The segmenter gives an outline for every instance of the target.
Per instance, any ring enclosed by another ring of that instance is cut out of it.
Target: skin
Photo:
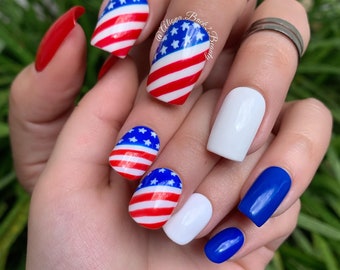
[[[280,106],[276,116],[268,116],[269,122],[256,144],[242,163],[228,161],[206,151],[206,143],[219,100],[225,91],[221,83],[225,75],[225,66],[229,70],[232,49],[224,51],[216,58],[217,72],[210,74],[202,87],[199,82],[186,104],[180,107],[167,107],[153,100],[145,93],[144,84],[137,73],[138,67],[144,64],[132,59],[118,60],[108,72],[83,98],[74,108],[74,100],[81,86],[85,71],[86,40],[81,27],[76,25],[47,67],[41,72],[37,72],[32,64],[23,70],[12,84],[9,119],[14,160],[19,181],[32,195],[28,231],[27,269],[237,269],[264,269],[273,256],[274,252],[295,228],[300,207],[299,197],[308,186],[327,148],[331,134],[332,120],[329,110],[320,102],[314,99],[293,102]],[[116,141],[133,125],[142,123],[157,127],[165,145],[153,167],[172,166],[178,171],[186,186],[176,212],[194,191],[209,197],[214,210],[212,219],[196,240],[185,246],[179,246],[170,241],[161,230],[151,231],[139,227],[128,215],[127,206],[137,184],[124,180],[109,168],[107,158]],[[236,205],[259,173],[270,165],[282,166],[289,170],[293,180],[292,189],[275,214],[259,229],[248,219],[235,210]],[[244,232],[246,240],[240,251],[228,262],[218,265],[211,263],[203,254],[203,247],[210,237],[224,228],[235,225]],[[252,44],[256,44],[262,38],[254,35],[236,56],[240,65]],[[282,38],[281,45],[286,54],[296,54]],[[137,117],[148,108],[148,115],[159,115],[150,119]],[[289,79],[282,78],[281,84],[289,84]],[[162,120],[170,116],[172,120],[165,124]],[[131,55],[146,55],[137,50]],[[166,13],[173,12],[174,2]],[[289,67],[291,74],[295,73],[295,67]],[[69,62],[69,55],[73,56],[73,61]],[[192,147],[178,147],[188,144]],[[264,32],[263,38],[269,38]],[[284,89],[280,95],[284,96]]]

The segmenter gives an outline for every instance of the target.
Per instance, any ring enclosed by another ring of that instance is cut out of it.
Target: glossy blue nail
[[[241,230],[234,227],[225,229],[217,234],[207,242],[204,249],[205,253],[209,260],[215,263],[220,263],[224,262],[230,258],[237,253],[242,246],[244,242],[244,236]]]
[[[258,226],[261,226],[269,219],[279,206],[287,194],[290,189],[291,185],[291,179],[288,173],[283,169],[279,167],[269,167],[261,173],[255,181],[239,204],[238,209],[250,219]]]

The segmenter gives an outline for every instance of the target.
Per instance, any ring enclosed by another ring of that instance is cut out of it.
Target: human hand
[[[137,80],[133,80],[134,70],[130,62],[117,64],[113,69],[108,72],[115,74],[115,76],[108,75],[88,94],[76,110],[78,113],[73,114],[62,133],[51,159],[50,164],[41,177],[36,191],[32,198],[32,215],[30,220],[30,239],[35,239],[30,242],[31,244],[29,250],[31,250],[29,258],[37,258],[42,255],[42,251],[47,251],[49,246],[53,246],[53,249],[50,250],[60,254],[59,255],[68,255],[65,257],[72,256],[72,251],[76,257],[80,258],[79,261],[71,261],[61,256],[63,259],[58,262],[66,263],[78,263],[77,267],[81,267],[79,263],[84,263],[83,269],[85,267],[91,268],[92,262],[97,259],[95,258],[95,254],[102,257],[96,261],[102,263],[104,269],[109,259],[112,262],[114,258],[110,252],[114,250],[117,251],[115,258],[119,258],[119,261],[114,260],[115,264],[111,264],[110,266],[115,265],[119,269],[120,265],[116,264],[117,262],[122,262],[122,269],[129,268],[129,262],[134,263],[138,261],[138,268],[143,268],[143,264],[139,264],[140,260],[142,260],[142,256],[139,257],[137,255],[141,255],[138,252],[134,262],[130,258],[129,261],[124,260],[126,258],[125,242],[117,250],[112,247],[117,247],[117,243],[122,243],[125,237],[129,237],[129,239],[138,239],[141,248],[146,246],[151,250],[154,249],[158,254],[161,247],[173,251],[178,258],[183,258],[183,260],[178,260],[183,269],[190,269],[190,265],[187,264],[188,260],[200,264],[201,260],[203,269],[209,269],[210,266],[204,267],[208,261],[204,262],[204,256],[202,256],[202,246],[207,239],[203,239],[185,247],[177,247],[173,249],[169,247],[175,246],[165,239],[159,232],[149,232],[139,229],[132,225],[124,207],[122,208],[122,201],[124,206],[130,198],[132,193],[130,184],[125,184],[120,178],[115,175],[109,180],[109,172],[107,171],[106,163],[102,163],[106,153],[99,154],[100,150],[97,153],[91,151],[85,155],[80,155],[83,151],[88,150],[85,146],[77,153],[69,153],[72,152],[72,141],[91,143],[86,146],[94,146],[88,149],[96,150],[96,147],[101,148],[100,145],[102,143],[112,144],[112,138],[116,138],[119,129],[117,127],[112,134],[112,123],[120,123],[121,121],[115,121],[120,119],[116,119],[110,124],[110,132],[104,135],[107,138],[109,138],[110,143],[107,142],[107,139],[102,141],[101,136],[98,137],[104,130],[93,130],[94,127],[99,127],[96,125],[97,122],[93,122],[90,125],[86,125],[90,123],[83,123],[79,120],[84,119],[88,120],[93,118],[87,118],[99,110],[100,112],[106,111],[105,106],[102,107],[101,104],[105,105],[101,102],[98,102],[97,97],[99,100],[105,99],[112,94],[108,93],[106,85],[120,85],[124,90],[129,89],[130,93],[124,93],[124,95],[131,95],[130,98],[127,98],[126,111],[132,106],[135,84]],[[213,205],[219,206],[213,208],[220,212],[220,216],[214,212],[214,216],[210,224],[208,225],[206,232],[202,232],[202,236],[209,232],[213,227],[236,203],[237,205],[240,189],[252,169],[265,150],[267,146],[264,147],[261,151],[256,153],[256,155],[248,158],[242,165],[233,163],[233,165],[227,165],[225,163],[230,163],[225,161],[218,162],[215,156],[211,157],[211,155],[202,152],[202,160],[196,160],[200,164],[200,161],[206,161],[209,157],[209,165],[217,163],[216,167],[221,167],[221,169],[212,169],[213,176],[215,174],[214,180],[204,180],[206,186],[210,188],[198,188],[195,190],[204,194],[210,199]],[[242,256],[251,250],[256,255],[256,251],[258,251],[256,247],[258,245],[263,247],[264,244],[259,239],[249,240],[252,238],[258,238],[258,234],[251,233],[255,226],[245,220],[240,214],[232,214],[230,216],[235,216],[228,221],[228,223],[222,225],[223,228],[230,225],[241,227],[247,239],[246,243],[237,256],[240,256],[242,259],[233,261],[237,263],[245,264],[243,262],[249,260],[253,267],[256,262],[262,265],[272,256],[272,252],[268,252],[268,256],[263,257],[264,261],[260,261],[257,259],[251,259],[252,256]],[[193,109],[187,109],[186,113],[182,112],[181,115],[185,115],[189,110],[192,111],[190,119],[202,119],[202,125],[200,129],[197,125],[194,125],[195,129],[197,128],[203,132],[201,139],[194,148],[203,151],[205,149],[205,144],[203,142],[208,136],[209,121],[206,121],[206,118],[211,118],[212,112],[217,99],[218,93],[216,91],[212,91],[204,95],[204,97],[196,97],[200,100]],[[264,242],[273,244],[268,246],[275,249],[289,233],[295,224],[298,211],[296,203],[294,207],[287,207],[289,209],[281,215],[282,219],[286,220],[287,218],[283,218],[289,216],[289,222],[286,222],[283,228],[277,225],[284,223],[278,217],[271,220],[262,227],[256,233],[271,231],[267,228],[272,228],[276,226],[276,229],[273,230],[273,235],[268,235],[268,239],[263,239]],[[179,159],[176,162],[170,162],[167,157],[171,157],[171,152],[175,153],[173,147],[171,145],[178,145],[178,138],[192,137],[192,125],[188,124],[190,121],[187,121],[182,124],[184,127],[180,129],[175,137],[171,140],[168,147],[164,149],[164,153],[160,156],[157,164],[162,164],[162,160],[174,164],[173,167],[176,169],[180,167],[179,164],[183,163],[183,161]],[[304,102],[304,105],[290,105],[288,107],[295,107],[294,111],[293,109],[286,110],[292,113],[285,113],[283,115],[300,115],[301,111],[296,109],[296,107],[301,109],[303,112],[305,108],[320,108],[321,112],[315,112],[321,119],[328,119],[327,111],[317,102],[313,101]],[[228,198],[228,203],[225,203],[229,210],[223,209],[220,205],[224,205],[222,202],[227,199],[225,197],[225,190],[221,188],[223,186],[232,188],[231,183],[222,183],[221,180],[232,178],[241,180],[234,187],[235,195],[237,198],[232,199],[231,197]],[[319,145],[315,151],[319,154],[314,157],[312,164],[317,164],[320,157],[322,157],[325,145],[327,145],[327,132],[324,132],[324,137],[321,138],[312,138],[313,146]],[[97,177],[97,173],[102,174],[103,177],[98,177],[93,183],[88,174],[82,171],[85,167],[92,167],[94,169],[95,165],[99,165],[95,170],[96,174],[94,175],[94,170],[91,175]],[[305,181],[299,181],[299,177],[295,179],[300,183],[297,186],[300,188],[295,188],[293,194],[298,195],[308,184],[310,179]],[[85,176],[82,180],[80,175],[74,178],[67,170],[67,168],[74,168],[72,170],[76,169],[78,165],[83,165],[82,169],[73,171],[73,173],[80,173]],[[129,85],[121,85],[121,78],[124,78],[124,75],[120,73],[116,74],[118,70],[126,74],[129,74]],[[60,257],[54,256],[55,253],[47,254],[43,252],[46,256],[43,256],[41,258],[56,260],[57,263]],[[87,163],[79,164],[72,163],[77,160],[86,161],[87,158],[94,162],[91,166],[85,166]],[[308,168],[307,174],[303,176],[303,179],[309,178],[307,176],[313,175],[315,169],[315,165]],[[99,219],[87,226],[79,226],[79,224],[83,225],[86,222],[82,218]],[[84,246],[84,243],[90,242],[91,249],[74,250],[75,247]],[[166,254],[160,254],[160,257],[150,259],[158,259],[162,261],[162,268],[164,268],[164,261],[168,258]],[[185,175],[193,174],[189,170],[187,172],[185,168],[180,168],[180,175],[186,177]],[[16,106],[14,110],[20,109],[24,116],[27,110],[26,106]],[[124,220],[124,229],[130,233],[128,235],[117,232],[122,226]],[[43,231],[39,228],[45,228],[46,221],[48,224],[52,224],[53,226],[49,226],[50,231],[47,230],[41,235],[39,235]],[[98,232],[91,230],[92,226],[98,227],[105,230],[100,230],[102,233],[98,235]],[[19,78],[14,85],[26,85],[19,82],[25,82],[24,77]],[[109,111],[108,106],[111,111],[114,105],[119,105],[124,107],[124,104],[108,104],[107,111]],[[328,130],[330,125],[330,121],[325,121],[325,126],[323,130]],[[134,250],[134,247],[127,243],[129,250],[133,250],[135,255],[139,249]],[[92,190],[86,185],[86,182],[89,181],[88,184],[91,185],[91,183],[98,188],[93,188]],[[64,229],[69,226],[70,229],[68,233],[66,231],[58,231],[62,226]],[[283,122],[296,122],[291,119],[292,117],[283,117],[283,119],[290,119]],[[64,220],[65,215],[71,214],[76,219],[66,218]],[[139,240],[140,238],[147,238],[150,239],[148,243]],[[37,88],[37,85],[33,84],[32,89],[38,89],[37,91],[42,91],[42,89]],[[181,136],[181,130],[187,132],[188,136]],[[192,168],[201,168],[193,161]],[[320,132],[315,132],[314,127],[311,127],[311,134],[320,133]],[[186,153],[188,149],[183,148],[183,156],[188,156]],[[181,257],[177,253],[186,253],[186,258]],[[79,109],[84,108],[82,104],[88,104],[87,109],[83,109],[79,112]],[[295,149],[291,144],[290,148],[283,147],[284,150]],[[76,189],[80,193],[76,192],[77,195],[69,191]],[[183,194],[183,198],[188,197],[190,193],[187,189],[187,195]],[[40,106],[43,106],[40,99],[40,104],[36,104],[37,110]],[[136,232],[135,238],[133,232],[130,232],[129,228],[133,229]],[[64,239],[71,240],[63,246]],[[74,130],[82,125],[84,126],[78,131]],[[220,199],[216,191],[221,190]],[[173,269],[175,266],[169,263],[169,268]],[[121,118],[126,117],[127,113],[122,112],[125,116],[120,115]],[[88,141],[83,141],[84,138],[93,138]],[[66,177],[65,179],[61,179],[64,171]],[[186,199],[179,203],[179,209]],[[64,83],[69,83],[71,81],[71,76],[69,81],[66,79]],[[66,99],[70,100],[73,95],[68,96]],[[306,130],[309,130],[305,121],[300,121],[306,124]],[[192,252],[187,253],[182,251],[193,250]],[[160,243],[160,245],[156,244],[151,246],[150,243]],[[56,169],[60,164],[62,170]],[[281,138],[285,137],[286,134],[283,132]],[[222,267],[230,267],[230,264],[227,264]],[[270,152],[276,153],[277,156],[277,149]],[[69,179],[69,183],[65,183],[66,178]],[[100,188],[103,179],[104,181],[103,187]],[[55,213],[51,215],[46,215],[44,213]],[[52,80],[50,82],[61,81],[62,80]],[[92,131],[97,135],[92,137]],[[20,138],[24,141],[26,135]],[[277,146],[281,140],[276,140]],[[92,143],[98,143],[98,145],[95,147]],[[19,117],[11,123],[18,123],[16,121]],[[301,133],[301,130],[298,129],[297,134]],[[114,93],[123,96],[123,93]],[[59,239],[62,234],[64,237],[63,239]],[[271,222],[272,220],[278,220],[278,222]],[[33,78],[30,76],[27,77],[29,80]],[[100,116],[108,116],[105,113]],[[99,167],[103,167],[100,173]],[[230,171],[236,174],[230,175]],[[109,216],[115,213],[115,217]],[[61,249],[55,248],[55,244]],[[61,268],[65,269],[64,265],[61,265]],[[67,159],[62,158],[64,154]],[[63,153],[66,148],[69,150]],[[63,74],[62,78],[65,78],[65,74]],[[54,264],[50,261],[46,263]],[[104,167],[107,172],[104,173]],[[221,174],[223,168],[224,174]],[[52,180],[48,179],[50,175]],[[203,181],[203,180],[197,180],[197,182]],[[77,209],[72,209],[72,207],[76,207]],[[63,215],[59,216],[57,212]],[[238,219],[241,219],[240,222],[237,222]],[[73,101],[67,103],[72,104]],[[189,156],[193,154],[189,152]],[[72,162],[68,162],[69,158]],[[201,169],[206,170],[207,167]],[[41,76],[46,76],[46,73]],[[297,126],[300,126],[299,121]],[[121,217],[121,220],[116,220]],[[232,224],[233,220],[236,223]],[[110,233],[109,230],[114,230]],[[119,252],[124,251],[124,254]],[[173,261],[172,257],[169,260]],[[62,87],[60,89],[67,89]],[[49,148],[45,146],[44,149]],[[218,178],[220,181],[216,182]],[[207,183],[214,183],[211,185]],[[74,204],[75,200],[78,202]],[[110,206],[103,206],[109,204]],[[113,112],[110,112],[110,116]],[[87,208],[86,206],[92,206]],[[117,208],[120,208],[119,212]],[[59,221],[55,223],[53,221]],[[107,240],[111,239],[111,242]],[[156,266],[157,262],[154,262]],[[171,111],[176,111],[177,109]],[[87,133],[89,137],[86,136]],[[287,203],[290,206],[290,203]]]

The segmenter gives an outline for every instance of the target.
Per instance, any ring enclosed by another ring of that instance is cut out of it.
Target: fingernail
[[[178,105],[183,104],[188,97],[200,75],[206,62],[206,54],[209,50],[210,42],[208,33],[202,26],[195,22],[188,20],[179,20],[169,26],[165,34],[157,49],[153,61],[147,83],[147,91],[156,98],[164,102]]]
[[[159,229],[167,222],[178,202],[182,191],[182,184],[180,179],[174,171],[166,168],[158,168],[149,173],[142,181],[133,195],[129,205],[129,212],[134,221],[145,228],[154,229]]]
[[[194,239],[204,228],[208,223],[212,215],[212,206],[209,200],[204,195],[197,193],[193,193],[190,197],[180,210],[173,215],[167,222],[163,227],[163,229],[169,238],[174,242],[180,245],[184,245],[188,243]]]
[[[49,29],[44,36],[38,48],[35,64],[35,69],[39,72],[43,71],[52,59],[62,43],[75,26],[77,20],[85,11],[84,7],[80,6],[75,6],[65,13],[56,21],[54,23]]]
[[[91,40],[91,45],[115,55],[121,58],[125,58],[141,33],[146,23],[149,13],[149,7],[146,0],[110,0],[99,18]]]
[[[149,169],[153,162],[156,158],[159,151],[160,142],[157,134],[151,129],[145,126],[136,126],[128,131],[119,141],[114,148],[111,153],[109,159],[110,164],[113,169],[122,176],[130,180],[135,180],[140,179],[145,172]]]
[[[245,157],[252,143],[264,116],[265,110],[265,101],[262,95],[256,90],[246,87],[239,87],[232,90],[226,97],[221,107],[213,126],[208,142],[207,149],[212,152],[225,158],[236,161],[242,161]]]
[[[244,241],[244,236],[241,230],[235,227],[231,227],[223,230],[210,239],[204,247],[205,253],[209,260],[215,263],[222,263],[226,261],[236,254],[240,249],[243,245]]]
[[[239,204],[238,209],[250,219],[259,227],[263,225],[272,215],[279,206],[289,191],[291,186],[291,179],[288,173],[283,169],[279,167],[269,167],[261,173],[259,177],[255,181]]]

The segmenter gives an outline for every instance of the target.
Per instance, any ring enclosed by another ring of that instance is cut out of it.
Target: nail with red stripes
[[[156,98],[166,103],[180,105],[184,103],[188,97],[199,77],[203,69],[206,62],[206,55],[209,51],[210,43],[209,35],[203,26],[190,20],[179,20],[169,26],[165,34],[156,51],[148,78],[147,85],[147,91]]]
[[[149,173],[141,182],[131,199],[129,205],[129,212],[134,221],[143,227],[150,229],[159,229],[167,222],[174,210],[179,200],[182,190],[182,183],[178,175],[170,169],[166,168],[158,168]]]
[[[100,16],[91,40],[91,45],[101,49],[121,58],[125,58],[132,47],[135,43],[142,31],[146,23],[149,13],[149,7],[146,0],[110,0],[104,9],[104,10]]]
[[[160,143],[158,135],[151,129],[145,126],[136,126],[128,131],[120,140],[116,145],[112,151],[109,158],[109,162],[112,168],[122,176],[130,180],[137,180],[141,178],[144,174],[150,167],[153,162],[156,158],[159,151]]]

